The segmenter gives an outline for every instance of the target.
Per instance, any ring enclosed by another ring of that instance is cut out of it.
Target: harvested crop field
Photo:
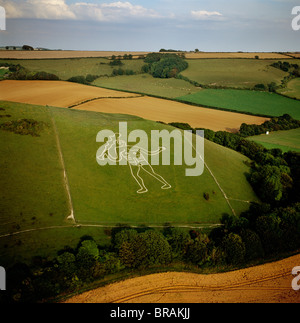
[[[39,50],[31,51],[12,51],[0,50],[0,58],[3,59],[9,58],[7,59],[51,59],[74,58],[78,58],[101,57],[110,57],[113,55],[117,56],[127,54],[127,55],[132,54],[134,58],[141,55],[145,55],[149,52],[129,52],[121,51],[117,52],[111,51],[54,51],[56,50],[50,51],[37,51]]]
[[[200,52],[198,53],[187,53],[185,54],[186,58],[192,59],[211,58],[249,58],[253,59],[257,56],[261,59],[283,59],[292,58],[288,56],[283,54],[278,53],[256,52]]]
[[[69,82],[55,81],[22,81],[6,80],[0,82],[0,100],[10,101],[24,103],[40,105],[45,105],[61,107],[68,107],[91,99],[103,97],[131,97],[136,95],[128,93],[116,91]]]
[[[230,131],[234,132],[238,131],[242,123],[257,124],[261,124],[269,119],[265,118],[230,112],[193,106],[173,101],[165,100],[144,96],[143,97],[116,99],[111,98],[91,101],[75,107],[75,109],[98,112],[125,114],[133,115],[141,117],[145,119],[156,121],[161,121],[166,123],[175,122],[181,122],[190,124],[193,128],[204,128],[216,131],[220,130],[225,131]]]
[[[267,120],[266,118],[192,106],[177,102],[111,90],[74,83],[58,81],[9,81],[8,80],[0,82],[0,100],[40,105],[44,105],[68,108],[76,105],[75,109],[90,111],[134,115],[150,120],[167,122],[183,122],[188,123],[193,127],[207,128],[216,131],[220,130],[237,131],[242,123],[257,124],[261,124]]]
[[[294,291],[291,285],[294,278],[291,273],[293,268],[300,264],[300,254],[277,262],[226,273],[205,275],[186,273],[164,273],[135,278],[113,284],[75,296],[66,301],[68,303],[300,303],[299,291]]]

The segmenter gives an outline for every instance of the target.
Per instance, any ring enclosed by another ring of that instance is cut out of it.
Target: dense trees
[[[153,77],[158,78],[169,78],[176,77],[179,73],[187,68],[188,64],[183,58],[176,54],[151,53],[146,56],[145,61],[146,65],[143,66],[142,71],[146,73],[150,73]]]
[[[116,235],[122,235],[122,239],[121,237],[115,237],[119,244],[123,240],[120,246],[119,251],[120,259],[123,264],[127,267],[132,268],[146,268],[152,265],[159,264],[167,264],[171,262],[171,248],[167,241],[162,234],[151,230],[138,234],[134,234],[131,232],[119,233]]]
[[[59,80],[59,78],[54,74],[48,73],[43,71],[37,72],[32,72],[25,68],[19,64],[13,65],[15,64],[7,64],[10,73],[6,76],[7,79],[20,80]]]

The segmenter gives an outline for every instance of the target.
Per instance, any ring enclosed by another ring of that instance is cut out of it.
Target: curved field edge
[[[191,268],[190,270],[180,270],[179,266],[176,268],[166,268],[161,271],[158,269],[146,272],[126,274],[123,278],[115,277],[103,282],[99,282],[88,287],[76,293],[62,296],[60,299],[56,299],[56,302],[70,303],[189,303],[240,302],[245,303],[250,302],[267,303],[274,302],[299,303],[298,293],[291,288],[291,282],[293,278],[291,274],[292,268],[296,266],[300,258],[300,254],[286,255],[284,259],[270,259],[260,263],[258,262],[245,268],[219,268],[219,271],[208,269],[200,270],[196,271]]]

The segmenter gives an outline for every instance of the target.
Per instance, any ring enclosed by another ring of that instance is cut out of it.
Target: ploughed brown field
[[[71,106],[75,109],[100,112],[111,113],[135,115],[150,120],[167,122],[181,122],[190,124],[193,127],[206,128],[214,130],[238,131],[242,123],[255,124],[261,124],[269,119],[266,118],[212,109],[197,107],[177,102],[123,92],[116,91],[73,83],[58,81],[6,81],[0,82],[0,100],[10,101],[40,105],[46,105],[67,108]]]
[[[277,262],[271,263],[226,273],[203,275],[188,273],[180,273],[174,272],[154,274],[147,276],[135,278],[98,288],[73,297],[67,300],[66,303],[218,303],[300,303],[300,292],[292,289],[292,281],[296,277],[292,275],[292,269],[300,264],[300,254]]]

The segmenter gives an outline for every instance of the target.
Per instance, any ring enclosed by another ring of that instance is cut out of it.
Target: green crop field
[[[180,97],[178,99],[188,102],[230,110],[239,112],[250,113],[255,115],[278,116],[285,114],[289,114],[294,118],[300,120],[300,101],[290,99],[274,93],[245,90],[239,90],[205,89],[196,93]]]
[[[70,59],[52,59],[30,60],[0,60],[0,63],[19,64],[33,72],[43,71],[57,75],[60,79],[65,80],[69,79],[70,77],[77,76],[81,75],[86,76],[89,74],[102,76],[103,75],[111,75],[114,68],[119,68],[119,67],[109,65],[110,60],[105,58],[74,58]],[[144,63],[142,59],[135,59],[131,60],[121,60],[125,64],[120,67],[125,70],[126,69],[132,70],[135,72],[140,72],[141,68]]]
[[[254,85],[261,83],[266,85],[273,82],[280,84],[282,79],[288,74],[276,68],[269,66],[278,60],[266,60],[244,59],[198,59],[196,60],[188,59],[189,68],[180,73],[186,77],[201,84],[217,86],[234,87],[247,88],[245,89],[253,88]]]
[[[197,92],[200,89],[193,85],[183,80],[173,78],[165,79],[155,78],[148,74],[142,74],[138,75],[127,76],[107,77],[102,77],[94,81],[93,84],[97,86],[107,87],[113,89],[137,92],[153,95],[156,95],[168,98],[174,98],[180,95],[185,95]]]
[[[186,166],[154,166],[156,172],[165,178],[173,188],[161,191],[161,184],[149,176],[143,177],[149,191],[145,194],[137,194],[138,185],[131,175],[129,166],[99,166],[96,160],[96,153],[101,144],[96,142],[96,135],[100,130],[109,129],[117,132],[120,120],[128,122],[128,130],[143,129],[149,134],[151,130],[174,129],[174,128],[128,115],[116,115],[72,110],[60,108],[35,106],[15,103],[1,102],[2,113],[11,115],[10,118],[1,118],[1,123],[21,119],[33,119],[45,124],[39,137],[26,136],[6,131],[0,129],[0,139],[6,145],[1,145],[0,163],[2,171],[0,182],[1,188],[1,211],[0,254],[2,259],[8,262],[25,261],[33,255],[50,256],[66,245],[73,246],[80,236],[93,233],[101,244],[109,239],[105,234],[105,230],[123,222],[132,225],[162,225],[167,222],[180,226],[207,226],[218,224],[223,213],[232,213],[232,207],[237,215],[249,207],[248,201],[258,201],[245,175],[249,170],[245,156],[205,140],[205,158],[206,164],[203,175],[196,177],[185,177]],[[74,211],[75,223],[68,218],[71,209],[67,186],[69,190]],[[208,193],[210,197],[208,201],[203,198],[203,193]],[[68,176],[65,182],[64,170]]]
[[[300,78],[295,78],[297,79],[294,79],[289,82],[288,83],[286,88],[279,90],[280,93],[284,95],[289,97],[299,99],[300,101]]]
[[[260,144],[261,144],[268,149],[279,148],[284,152],[293,151],[300,152],[300,128],[296,129],[292,129],[292,130],[272,132],[268,135],[264,134],[262,135],[249,137],[246,139],[251,140],[252,140]]]

